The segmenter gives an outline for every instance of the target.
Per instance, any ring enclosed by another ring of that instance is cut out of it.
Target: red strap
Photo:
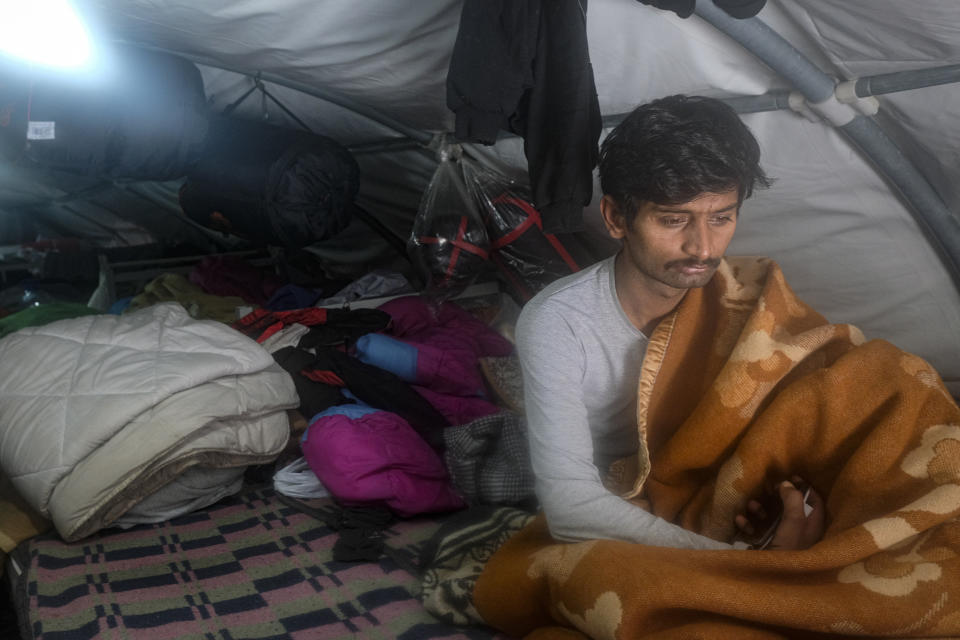
[[[337,374],[332,371],[326,370],[303,370],[299,372],[310,380],[338,387],[346,387],[345,383]]]
[[[527,215],[523,222],[501,238],[495,241],[491,244],[491,248],[498,249],[513,242],[532,226],[535,224],[537,228],[542,230],[542,223],[539,212],[526,201],[518,198],[503,195],[494,200],[494,204],[501,203],[508,204],[516,206],[523,210]]]
[[[279,321],[268,326],[256,339],[258,343],[262,344],[269,338],[280,331],[284,328],[283,322]]]
[[[462,241],[443,239],[435,237],[422,236],[417,239],[423,244],[439,244],[442,242],[447,241],[463,250],[474,254],[486,260],[489,256],[488,252],[481,248],[469,243]]]
[[[462,216],[456,237],[453,242],[454,247],[446,273],[446,280],[452,278],[456,264],[458,260],[461,249],[458,243],[463,239],[466,228],[467,222],[466,216]]]
[[[573,272],[578,272],[580,268],[571,255],[567,251],[561,242],[553,234],[545,233],[544,235],[560,256],[565,263],[571,270]]]
[[[485,260],[489,257],[487,251],[473,244],[466,242],[464,239],[468,222],[467,216],[462,216],[455,239],[449,241],[454,247],[451,255],[449,264],[445,275],[446,279],[450,279],[454,273],[461,251],[465,251],[476,255]],[[424,244],[439,244],[445,240],[443,239],[431,236],[420,236],[419,241]]]
[[[327,309],[309,307],[307,308],[285,311],[273,311],[261,308],[255,309],[240,319],[233,323],[233,327],[250,336],[255,338],[258,343],[262,343],[286,326],[295,323],[311,326],[327,323]]]
[[[502,203],[516,206],[523,210],[527,215],[526,219],[509,233],[491,244],[492,249],[499,249],[513,242],[534,225],[542,231],[542,221],[538,210],[525,200],[504,194],[494,200],[495,204]],[[576,272],[580,270],[579,266],[556,236],[550,233],[543,233],[544,236],[571,271]]]

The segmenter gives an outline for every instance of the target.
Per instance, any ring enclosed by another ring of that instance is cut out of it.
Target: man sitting
[[[565,541],[605,538],[661,546],[697,549],[725,549],[731,545],[688,531],[611,492],[603,483],[611,464],[638,452],[637,385],[649,336],[660,320],[675,310],[690,289],[703,287],[712,279],[737,228],[740,206],[755,188],[770,184],[759,163],[760,152],[755,138],[730,107],[711,98],[670,96],[639,107],[610,133],[602,145],[599,169],[603,196],[599,207],[609,235],[623,244],[618,254],[550,285],[525,306],[517,325],[517,344],[524,377],[525,406],[537,493],[553,538]],[[804,549],[821,539],[824,524],[823,503],[814,490],[805,499],[792,482],[784,481],[777,486],[784,513],[768,547],[782,549]],[[755,534],[753,516],[767,515],[755,500],[747,514],[737,516],[737,526],[747,534]],[[672,434],[655,429],[645,435],[652,457]]]
[[[639,639],[668,638],[901,637],[960,637],[960,617],[950,604],[960,598],[960,409],[928,362],[881,339],[868,340],[855,326],[831,323],[796,296],[776,263],[763,257],[722,257],[733,235],[741,202],[768,180],[758,166],[758,145],[733,112],[714,100],[675,96],[640,107],[603,142],[601,162],[602,212],[608,231],[623,244],[618,255],[552,285],[527,305],[518,323],[517,338],[524,376],[531,455],[543,514],[503,510],[447,532],[442,581],[434,572],[432,610],[457,621],[483,622],[513,637]],[[776,551],[743,553],[740,538],[763,533],[764,515],[772,519],[772,542],[750,540],[753,546]],[[772,482],[780,496],[763,507],[756,500]],[[804,481],[817,488],[805,501],[797,485]]]

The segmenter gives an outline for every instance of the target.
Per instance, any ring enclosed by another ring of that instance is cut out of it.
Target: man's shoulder
[[[609,259],[594,264],[578,272],[557,280],[546,287],[524,305],[518,320],[518,333],[525,329],[538,330],[559,324],[581,324],[575,318],[580,315],[591,316],[596,310],[596,305],[601,304],[605,297],[604,287],[608,288],[609,268]]]
[[[580,271],[561,278],[548,285],[529,301],[523,309],[534,308],[558,301],[576,301],[584,294],[595,291],[600,292],[604,284],[609,278],[609,271],[612,258],[607,258],[591,265]]]

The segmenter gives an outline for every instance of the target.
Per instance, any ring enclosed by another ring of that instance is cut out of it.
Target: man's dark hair
[[[611,195],[630,224],[643,201],[670,206],[687,202],[705,193],[718,193],[737,188],[740,202],[749,197],[755,187],[768,187],[771,182],[759,165],[760,150],[757,141],[732,108],[719,100],[698,96],[675,95],[662,98],[638,107],[613,129],[601,145],[599,165],[601,187],[605,195]]]

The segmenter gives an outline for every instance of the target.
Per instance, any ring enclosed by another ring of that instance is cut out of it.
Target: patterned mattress
[[[140,526],[124,531],[109,531],[70,545],[47,533],[21,544],[8,561],[7,572],[24,639],[73,640],[92,638],[230,640],[284,640],[358,638],[438,638],[484,640],[504,637],[487,628],[450,626],[432,617],[417,600],[419,581],[414,574],[421,546],[440,525],[441,519],[420,518],[392,523],[384,532],[386,553],[373,562],[338,562],[331,551],[339,533],[328,524],[280,501],[271,488],[251,488],[210,508],[161,524]],[[312,503],[323,511],[336,513],[331,503]]]

